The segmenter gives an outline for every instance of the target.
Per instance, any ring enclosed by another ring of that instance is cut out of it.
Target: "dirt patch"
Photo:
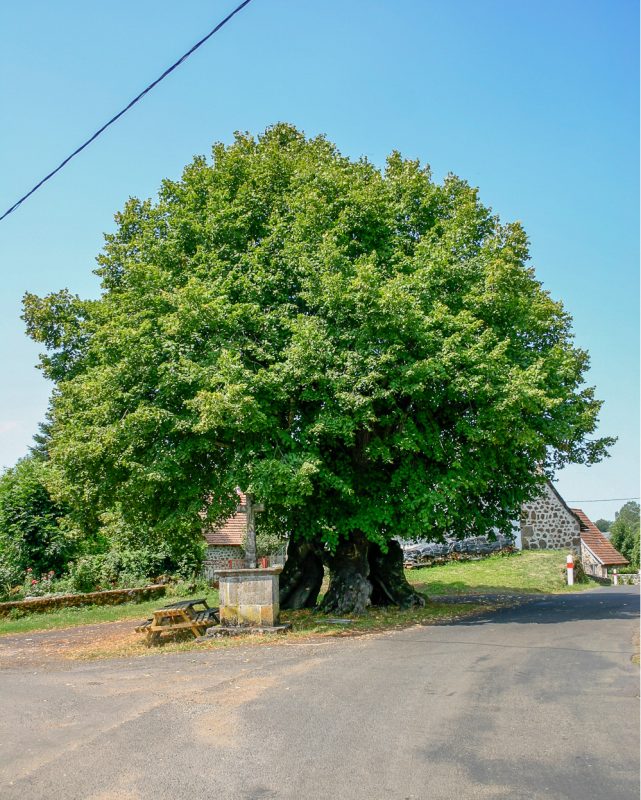
[[[62,668],[67,661],[119,658],[137,658],[157,654],[239,647],[258,647],[268,643],[273,647],[321,640],[372,636],[417,625],[448,624],[481,613],[485,613],[506,605],[514,605],[527,601],[522,597],[479,596],[439,598],[438,607],[431,603],[424,609],[396,613],[374,609],[370,617],[353,621],[353,626],[337,626],[326,624],[321,616],[317,618],[310,612],[289,612],[293,630],[286,636],[251,636],[195,641],[189,633],[184,637],[149,646],[145,636],[134,631],[139,620],[131,619],[80,625],[70,628],[5,635],[0,637],[0,669],[39,667],[51,664]]]
[[[94,624],[59,630],[34,632],[0,637],[0,669],[14,667],[38,666],[55,661],[80,658],[97,647],[109,652],[129,644],[135,644],[140,637],[134,630],[136,622],[128,620],[114,622]]]

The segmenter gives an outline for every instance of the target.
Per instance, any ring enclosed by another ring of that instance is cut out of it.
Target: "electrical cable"
[[[141,92],[119,112],[114,116],[79,147],[66,158],[52,171],[41,180],[29,191],[0,216],[0,221],[17,209],[23,202],[59,171],[73,158],[83,150],[146,95],[150,91],[233,18],[239,12],[252,1],[244,0],[205,36]]]
[[[617,498],[597,499],[575,500],[570,500],[566,502],[573,503],[578,503],[601,502],[612,502],[616,501],[621,502],[626,501],[639,500],[639,497],[629,497],[625,498]]]

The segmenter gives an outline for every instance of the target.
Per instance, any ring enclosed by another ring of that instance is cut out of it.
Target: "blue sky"
[[[506,220],[521,219],[531,239],[532,262],[540,281],[574,316],[577,343],[591,352],[590,382],[604,401],[599,432],[620,437],[610,459],[591,468],[573,466],[558,474],[558,487],[567,500],[629,497],[639,495],[639,166],[638,7],[634,0],[541,0],[519,3],[502,0],[253,0],[249,7],[0,226],[0,262],[3,272],[0,312],[3,387],[0,396],[0,465],[9,466],[25,452],[46,409],[50,387],[34,367],[39,348],[27,339],[19,316],[23,292],[45,293],[65,287],[84,296],[96,296],[99,284],[91,272],[105,232],[113,229],[113,216],[129,196],[153,197],[163,177],[177,177],[194,154],[208,154],[213,140],[230,141],[234,130],[259,132],[275,121],[291,121],[309,134],[326,133],[345,154],[382,163],[392,148],[430,164],[437,179],[452,171],[480,188],[481,198]],[[194,43],[236,4],[233,0],[152,0],[114,0],[103,4],[74,0],[26,0],[0,7],[0,100],[4,121],[0,131],[0,203],[3,211]],[[585,503],[588,515],[611,517],[621,503]]]

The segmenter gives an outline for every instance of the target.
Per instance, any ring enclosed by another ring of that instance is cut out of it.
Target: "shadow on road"
[[[612,587],[576,594],[514,597],[514,604],[499,609],[495,607],[471,617],[462,618],[453,622],[433,623],[440,625],[475,626],[491,623],[553,624],[575,621],[593,621],[611,619],[627,620],[634,621],[639,619],[639,587]],[[483,595],[483,601],[490,603],[496,602],[503,603],[509,602],[509,597],[497,595]],[[474,595],[464,598],[458,597],[451,602],[474,601]],[[445,599],[439,598],[438,603]]]

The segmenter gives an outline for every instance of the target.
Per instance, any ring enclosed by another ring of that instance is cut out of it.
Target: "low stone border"
[[[493,551],[474,553],[464,553],[453,551],[447,554],[417,556],[413,558],[404,553],[404,569],[410,570],[456,562],[479,561],[495,555],[510,555],[516,552],[514,547],[508,546]]]
[[[26,613],[40,613],[66,607],[90,605],[117,605],[134,600],[139,601],[148,600],[163,596],[167,590],[165,585],[158,584],[139,588],[110,590],[79,594],[71,594],[48,597],[40,597],[18,601],[13,601],[0,603],[0,617],[8,615],[11,611],[20,610]]]
[[[640,573],[617,573],[618,585],[641,585],[641,577]],[[614,578],[615,576],[611,573],[609,576],[610,582],[614,586]]]

